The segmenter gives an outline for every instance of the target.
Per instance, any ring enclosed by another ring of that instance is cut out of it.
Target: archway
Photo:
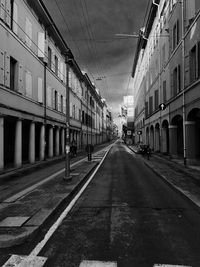
[[[176,155],[183,156],[183,119],[181,115],[177,115],[172,119],[171,124],[170,131],[171,129],[170,140],[170,153]]]
[[[167,120],[164,120],[162,124],[161,137],[161,149],[162,153],[167,154],[169,153],[169,124]]]
[[[160,151],[160,126],[158,122],[155,126],[155,145],[154,143],[155,147],[155,151]]]

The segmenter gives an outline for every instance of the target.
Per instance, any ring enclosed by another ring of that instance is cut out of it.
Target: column
[[[29,140],[29,162],[31,163],[35,163],[35,122],[31,122],[30,125]]]
[[[172,155],[177,156],[177,126],[173,125],[169,125],[169,153]]]
[[[165,127],[163,127],[161,133],[161,139],[162,141],[161,146],[162,144],[161,149],[162,149],[161,152],[163,153],[167,153],[168,152],[167,149],[167,128]]]
[[[40,159],[41,161],[44,160],[45,150],[45,127],[42,123],[40,130]]]
[[[185,121],[186,140],[186,157],[189,162],[191,162],[195,160],[196,155],[196,151],[195,132],[195,121]]]
[[[56,129],[56,141],[55,154],[57,157],[59,154],[59,138],[60,140],[59,135],[59,130],[60,130],[58,126]]]
[[[23,120],[19,119],[16,121],[15,134],[15,144],[14,159],[14,163],[15,167],[20,167],[22,164],[22,121]]]
[[[159,151],[160,149],[160,130],[161,129],[157,128],[155,130],[155,151]]]
[[[0,117],[0,149],[1,147],[0,152],[0,169],[1,171],[4,167],[4,117]]]
[[[49,130],[49,137],[48,150],[49,156],[48,154],[49,158],[52,158],[53,156],[53,127],[50,127]]]
[[[61,133],[61,146],[62,152],[61,150],[62,156],[65,152],[65,130],[66,129],[62,128]]]

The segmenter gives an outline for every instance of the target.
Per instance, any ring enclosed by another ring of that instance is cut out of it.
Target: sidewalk
[[[155,173],[163,179],[172,187],[178,192],[185,196],[187,200],[191,201],[194,204],[200,209],[200,166],[184,166],[183,161],[171,160],[165,156],[159,154],[153,153],[149,161],[146,156],[138,154],[147,166]],[[137,146],[128,146],[129,148],[137,154]]]
[[[70,202],[72,198],[77,192],[81,186],[86,180],[89,175],[97,165],[99,161],[90,161],[84,160],[74,166],[71,172],[72,178],[72,182],[69,183],[63,180],[64,173],[61,173],[53,179],[38,187],[32,191],[16,199],[7,201],[5,200],[0,203],[0,247],[10,247],[21,243],[36,234],[52,217],[60,208],[63,208],[66,203]],[[43,172],[42,168],[39,172]]]

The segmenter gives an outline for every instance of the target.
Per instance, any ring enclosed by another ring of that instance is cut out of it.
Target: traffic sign
[[[164,110],[166,108],[166,104],[162,103],[159,105],[159,109],[162,110]]]

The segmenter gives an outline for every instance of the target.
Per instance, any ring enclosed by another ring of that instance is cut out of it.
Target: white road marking
[[[60,216],[55,223],[54,223],[46,234],[42,241],[40,241],[30,254],[30,256],[37,256],[42,249],[53,234],[62,222],[63,220],[67,215],[86,188],[93,178],[102,164],[105,158],[109,151],[110,150],[108,150],[102,159],[100,163],[92,174],[87,181],[74,198]]]
[[[192,266],[178,265],[164,264],[154,264],[153,267],[192,267]]]
[[[5,200],[3,200],[3,203],[12,203],[21,198],[25,196],[34,190],[38,187],[49,181],[59,175],[65,171],[65,168],[64,168],[59,171],[51,175],[46,178],[45,178],[41,181],[25,189],[10,197]],[[70,167],[73,167],[86,160],[86,157],[72,164],[70,164]],[[97,155],[98,152],[99,154],[99,151],[95,153],[94,152],[93,156]],[[110,149],[111,145],[109,148]],[[103,151],[105,151],[104,149]],[[72,174],[73,176],[73,173]]]
[[[117,267],[117,262],[111,262],[95,261],[90,261],[84,260],[84,262],[83,260],[79,266],[80,267]]]
[[[42,267],[45,263],[47,259],[48,258],[42,257],[30,256],[12,255],[9,259],[2,267]]]

